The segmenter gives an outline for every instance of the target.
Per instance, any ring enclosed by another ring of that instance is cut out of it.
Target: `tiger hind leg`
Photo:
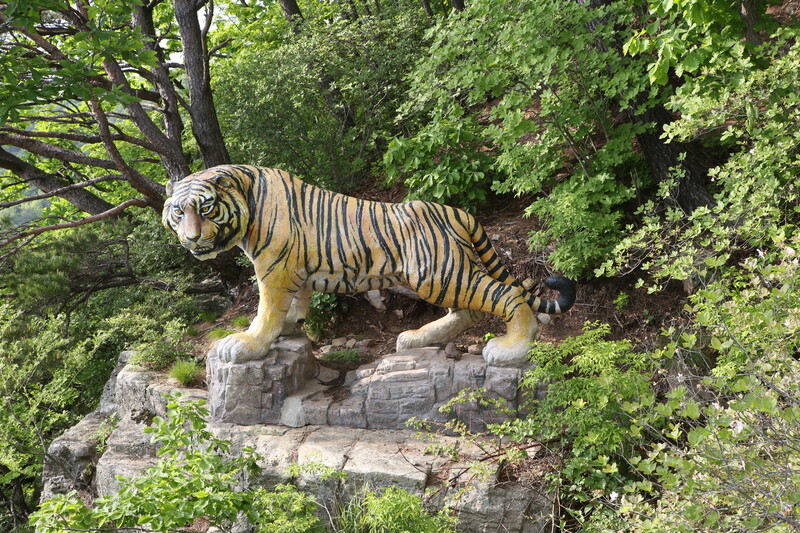
[[[449,309],[445,316],[427,324],[416,330],[409,330],[401,333],[397,338],[396,347],[398,351],[406,349],[417,348],[450,342],[467,329],[485,318],[486,314],[480,310],[462,309]]]
[[[424,282],[417,286],[411,283],[412,288],[422,297],[428,301],[449,307],[466,308],[475,311],[494,314],[504,319],[507,325],[507,335],[491,339],[483,349],[483,357],[490,366],[520,366],[527,362],[527,355],[531,344],[538,336],[538,323],[533,310],[528,302],[527,293],[518,285],[512,285],[499,281],[480,271],[474,271],[461,286],[469,289],[456,291],[451,284],[444,294],[431,291],[430,282]],[[419,329],[423,331],[429,325],[434,332],[441,326],[436,323],[447,324],[449,320],[457,322],[455,317],[449,319],[447,316]],[[405,332],[410,334],[398,339],[398,345],[416,334],[412,332]],[[466,316],[460,311],[456,311],[455,316]],[[471,324],[457,331],[456,335],[471,325]],[[454,326],[448,334],[457,330]],[[415,340],[413,345],[420,346]]]
[[[483,356],[487,364],[494,366],[521,366],[527,362],[531,343],[539,337],[538,322],[530,307],[518,308],[512,319],[507,322],[507,334],[490,340],[483,349]]]
[[[302,326],[308,314],[311,304],[311,297],[312,293],[311,289],[305,288],[298,291],[295,295],[285,319],[281,333],[283,335],[298,335],[302,333]]]

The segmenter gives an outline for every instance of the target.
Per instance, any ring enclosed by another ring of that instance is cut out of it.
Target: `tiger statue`
[[[238,245],[254,264],[259,292],[258,312],[248,330],[220,339],[214,348],[222,361],[241,362],[265,357],[270,345],[281,334],[295,334],[309,311],[312,291],[354,293],[405,284],[425,301],[451,309],[444,317],[397,336],[397,350],[448,342],[489,313],[502,317],[507,323],[507,335],[491,339],[482,351],[488,365],[517,366],[525,362],[530,343],[538,336],[535,312],[554,314],[566,312],[575,302],[575,288],[567,278],[551,275],[544,284],[560,293],[557,301],[543,300],[526,292],[501,263],[482,226],[468,212],[431,202],[385,203],[358,199],[311,186],[281,170],[239,165],[223,165],[204,170],[167,185],[168,198],[163,208],[163,223],[197,259],[208,260]]]

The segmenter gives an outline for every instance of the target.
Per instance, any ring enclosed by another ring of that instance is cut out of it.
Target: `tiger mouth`
[[[207,247],[209,248],[195,249],[190,250],[191,253],[196,256],[203,255],[210,253],[214,251],[214,247]]]

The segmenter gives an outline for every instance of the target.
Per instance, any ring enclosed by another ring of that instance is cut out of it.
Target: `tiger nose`
[[[198,241],[200,237],[199,232],[198,234],[188,235],[186,235],[187,239],[193,242],[197,242]]]

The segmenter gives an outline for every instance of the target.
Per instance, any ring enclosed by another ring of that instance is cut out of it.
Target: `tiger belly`
[[[382,289],[405,283],[405,276],[399,273],[359,275],[351,271],[342,272],[318,272],[309,276],[305,285],[313,291],[325,293],[356,293]]]

